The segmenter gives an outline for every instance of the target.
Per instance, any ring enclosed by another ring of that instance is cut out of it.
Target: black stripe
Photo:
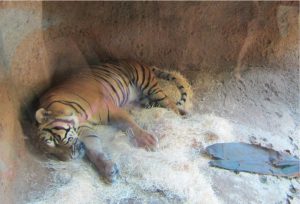
[[[151,74],[150,70],[148,70],[149,72],[148,80],[146,85],[143,89],[142,87],[142,92],[144,92],[144,90],[148,88],[150,84],[151,78]]]
[[[120,77],[116,80],[118,80],[123,89],[122,92],[124,97],[125,97],[122,103],[123,106],[128,100],[129,96],[129,85],[123,77],[122,75],[117,75]],[[122,82],[123,80],[123,84]]]
[[[71,153],[72,158],[75,154],[76,149],[74,148],[76,148],[75,145],[72,145],[71,147],[70,145]]]
[[[96,135],[89,135],[85,137],[94,137],[98,138],[98,136]]]
[[[100,124],[102,123],[101,114],[99,112],[99,116]]]
[[[106,106],[107,110],[107,122],[109,123],[110,122],[110,118],[109,107],[106,102],[104,102]]]
[[[79,132],[81,128],[88,128],[94,130],[93,128],[85,125],[83,125],[78,128],[78,132]]]
[[[142,88],[146,77],[145,68],[144,69],[143,65],[141,65],[139,66],[143,69],[141,69],[142,71],[142,75],[143,79],[142,77],[142,83],[141,83],[139,88]]]
[[[86,120],[88,117],[88,115],[83,107],[76,102],[67,101],[63,100],[55,100],[57,101],[53,101],[49,104],[48,105],[46,108],[47,109],[54,103],[59,103],[72,107],[76,112],[81,114],[81,115],[83,114],[79,112],[72,104],[74,104],[84,113]]]
[[[54,141],[50,139],[48,139],[42,138],[44,139],[40,141],[47,143],[49,141]]]
[[[150,95],[153,95],[157,94],[164,91],[162,91],[162,90],[158,88],[159,89],[155,89],[155,91]]]
[[[106,79],[98,74],[97,73],[97,77],[101,78],[101,79],[107,83],[113,91],[117,97],[118,101],[118,104],[122,103],[121,102],[120,97],[117,91],[113,85]]]
[[[69,124],[70,123],[74,126],[75,125],[74,120],[59,119],[57,118],[51,121],[51,122],[47,124],[48,126],[54,124],[52,123],[61,122]]]
[[[125,70],[119,67],[115,66],[116,67],[112,67],[118,71],[122,73],[118,75],[121,77],[127,87],[129,85],[130,79],[128,77],[130,76],[127,76],[128,72],[124,72]],[[128,79],[128,83],[127,81]]]
[[[67,145],[70,141],[72,138],[73,140],[73,137],[69,137],[66,143],[64,144]]]
[[[57,137],[57,133],[56,135],[52,130],[48,128],[44,128],[43,131],[49,132],[52,136],[54,140],[55,144],[57,144],[57,139],[58,141]],[[59,139],[60,141],[60,138]]]
[[[153,94],[151,93],[153,88],[155,88],[158,84],[158,82],[157,82],[151,86],[151,89],[150,87],[147,94],[149,95]]]
[[[183,93],[180,95],[184,96],[187,96],[187,93]]]
[[[125,70],[119,69],[116,67],[112,67],[115,68],[115,71],[120,72],[118,75],[126,86],[129,86],[129,83],[130,81],[127,75],[125,74],[127,73],[122,72]]]
[[[45,100],[49,100],[52,96],[55,96],[55,94],[48,94],[50,95],[46,96]]]
[[[163,100],[167,98],[167,96],[165,96],[159,99],[152,100],[152,102],[156,103]]]
[[[101,84],[103,88],[107,91],[106,94],[107,92],[113,101],[116,99],[111,95],[111,91],[105,86],[105,83],[104,85],[102,80],[101,82],[101,80],[97,78],[92,78]]]
[[[108,109],[107,112],[108,110],[107,119],[108,119],[107,122],[110,123],[110,116],[109,107]]]
[[[61,141],[66,140],[64,139],[68,136],[67,135],[71,128],[70,127],[67,129],[54,127],[50,129],[48,128],[44,128],[43,130],[48,132],[52,134],[52,136],[56,138],[57,140]],[[52,129],[57,130],[57,129],[61,130],[65,130],[65,133],[63,138],[59,135],[53,132]],[[57,137],[59,136],[60,138]]]
[[[69,103],[72,103],[67,101],[61,100],[56,100],[54,101],[53,101],[47,105],[46,109],[50,109],[48,108],[54,103],[59,103],[72,107],[75,111],[76,113],[81,114],[77,108],[76,108],[71,104]]]
[[[54,135],[54,134],[51,129],[47,128],[45,128],[42,130],[50,133],[53,135]]]
[[[136,74],[135,81],[135,85],[137,86],[138,85],[139,77],[138,71],[136,67],[135,66],[131,66],[134,68]]]
[[[66,130],[66,128],[55,126],[56,127],[52,127],[51,129],[58,130]]]
[[[124,102],[127,97],[126,90],[124,90],[124,86],[120,80],[115,75],[111,74],[111,72],[107,70],[102,70],[104,71],[108,74],[104,74],[105,76],[110,78],[111,79],[115,81],[119,89],[121,90],[123,98],[122,103],[119,104],[122,106]]]
[[[68,136],[67,135],[71,128],[69,126],[69,128],[64,130],[66,131],[64,136],[65,137],[61,139],[61,141],[66,140],[64,139]],[[67,144],[67,143],[66,142],[66,144]]]
[[[73,92],[71,93],[75,95],[84,101],[88,104],[91,110],[92,110],[92,108],[90,104],[86,99],[79,95]]]
[[[126,77],[130,83],[132,80],[135,84],[136,82],[136,78],[134,74],[135,72],[137,76],[138,75],[134,65],[130,64],[126,62],[123,63],[118,66],[115,66],[116,70],[117,69],[124,74],[125,78]],[[127,69],[124,69],[125,68]]]
[[[151,94],[151,95],[156,94],[160,92],[161,92],[163,91],[159,88],[155,89]]]

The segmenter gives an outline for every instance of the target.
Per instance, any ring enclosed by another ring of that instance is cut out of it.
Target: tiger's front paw
[[[90,159],[95,166],[98,171],[99,174],[104,178],[105,182],[110,183],[112,183],[116,181],[119,174],[119,170],[116,164],[110,159],[105,158],[104,154],[100,153],[101,154],[97,153],[93,154],[93,152],[87,151],[87,153]]]
[[[110,160],[106,161],[102,161],[104,162],[102,164],[97,166],[98,169],[100,174],[104,178],[106,182],[110,183],[114,183],[116,181],[119,174],[119,170],[116,164]]]
[[[115,163],[111,163],[107,165],[106,165],[104,173],[104,178],[110,183],[114,183],[117,179],[117,178],[119,175],[119,170],[116,164]]]
[[[142,147],[146,149],[147,150],[153,150],[157,147],[158,143],[158,141],[157,137],[154,136],[144,131],[143,132],[139,133],[141,134],[135,135],[135,140],[136,144],[138,147]]]

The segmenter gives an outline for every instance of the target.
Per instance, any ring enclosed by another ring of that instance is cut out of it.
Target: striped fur
[[[92,67],[72,76],[61,84],[51,89],[40,98],[40,108],[36,113],[36,118],[39,124],[39,142],[43,150],[48,153],[53,154],[64,160],[74,158],[79,147],[79,141],[83,141],[83,138],[93,136],[81,133],[83,129],[88,128],[92,129],[96,125],[102,125],[111,124],[115,125],[123,130],[131,129],[136,138],[137,146],[148,148],[155,145],[157,141],[156,138],[139,127],[121,107],[135,100],[143,98],[149,100],[150,104],[167,108],[172,110],[178,114],[185,114],[185,111],[180,109],[176,106],[176,102],[172,101],[163,91],[158,84],[156,77],[172,81],[175,83],[181,94],[181,99],[177,101],[177,105],[184,103],[187,95],[185,89],[177,80],[174,76],[155,67],[150,67],[134,61],[119,61],[121,62],[111,64],[107,63]]]
[[[181,96],[181,97],[176,103],[176,105],[182,105],[186,102],[187,96],[187,90],[186,92],[185,88],[175,76],[168,72],[164,71],[161,70],[156,67],[151,67],[151,68],[153,72],[156,76],[158,78],[164,79],[169,81],[173,81],[180,92]]]

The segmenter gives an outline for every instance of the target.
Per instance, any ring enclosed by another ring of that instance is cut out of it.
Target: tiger
[[[90,131],[98,125],[111,125],[123,131],[131,130],[136,146],[150,150],[154,150],[158,142],[157,138],[140,127],[137,124],[123,108],[126,105],[135,101],[142,101],[151,105],[163,107],[171,110],[179,115],[187,115],[187,110],[177,107],[185,103],[187,96],[185,88],[175,76],[154,66],[148,66],[133,60],[121,60],[116,62],[104,63],[97,65],[91,65],[89,69],[85,69],[77,73],[70,76],[65,80],[47,91],[39,98],[39,105],[35,115],[38,126],[37,142],[39,147],[45,154],[54,156],[58,159],[64,161],[70,160],[78,157],[78,152],[84,147],[87,157],[97,168],[101,176],[105,178],[108,182],[113,182],[119,173],[118,167],[106,153],[102,151],[99,135],[96,135]],[[177,102],[173,101],[164,93],[157,80],[159,78],[175,82],[181,96]]]

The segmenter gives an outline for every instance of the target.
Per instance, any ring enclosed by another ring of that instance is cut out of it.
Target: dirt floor
[[[300,179],[290,179],[244,173],[236,173],[207,166],[209,159],[203,153],[204,147],[217,142],[243,142],[259,144],[281,151],[287,151],[299,157],[300,114],[299,101],[299,2],[293,2],[72,2],[72,6],[67,2],[0,2],[0,116],[0,203],[169,203],[300,203]],[[190,116],[185,119],[179,118],[169,111],[160,108],[146,109],[134,109],[130,112],[141,126],[159,137],[161,147],[155,152],[148,152],[133,147],[124,133],[105,127],[99,127],[99,131],[105,136],[103,141],[119,166],[121,175],[117,183],[112,185],[105,184],[90,163],[84,159],[67,162],[60,162],[47,159],[39,153],[31,143],[36,131],[33,125],[33,100],[48,87],[61,80],[70,73],[88,65],[104,61],[111,58],[134,58],[148,64],[171,70],[179,71],[190,80],[194,93],[193,108]]]

